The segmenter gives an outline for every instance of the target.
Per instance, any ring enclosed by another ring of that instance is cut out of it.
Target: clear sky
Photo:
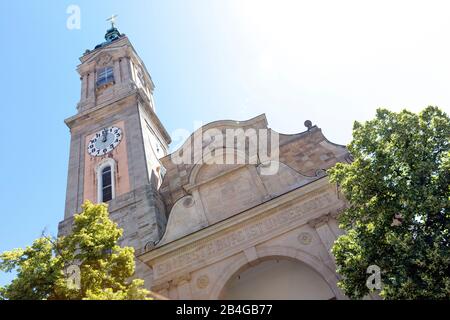
[[[79,77],[75,70],[83,52],[101,42],[108,25],[105,19],[112,14],[119,14],[117,25],[120,31],[128,35],[147,67],[156,85],[155,96],[157,113],[170,134],[179,128],[193,131],[195,123],[224,119],[244,120],[266,112],[269,126],[282,133],[304,132],[303,122],[308,119],[322,128],[329,140],[344,145],[350,141],[353,120],[365,120],[373,117],[377,107],[387,107],[393,110],[408,109],[418,111],[428,105],[438,105],[448,113],[450,109],[450,8],[445,1],[288,1],[240,0],[78,1],[34,1],[6,0],[0,2],[0,29],[2,43],[0,53],[0,151],[0,251],[28,245],[45,229],[55,236],[58,222],[63,218],[70,133],[62,120],[74,114],[80,91]],[[72,30],[66,28],[67,8],[71,4],[78,5],[81,11],[81,28]],[[0,285],[5,284],[11,277],[0,273]]]

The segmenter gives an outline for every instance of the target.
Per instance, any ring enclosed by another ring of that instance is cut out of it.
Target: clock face
[[[115,149],[120,142],[122,138],[122,129],[115,127],[107,127],[100,131],[95,134],[89,142],[87,149],[88,153],[92,156],[102,156],[110,152]]]

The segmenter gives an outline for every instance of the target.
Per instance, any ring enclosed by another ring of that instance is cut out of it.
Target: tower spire
[[[115,27],[115,25],[116,19],[118,15],[114,15],[116,14],[113,15],[106,20],[106,21],[110,21],[111,25],[111,29],[114,29]]]
[[[111,28],[107,30],[107,32],[105,35],[105,40],[108,42],[114,41],[114,40],[118,39],[121,35],[115,25],[116,21],[117,15],[112,15],[111,17],[106,20],[107,22],[108,20],[111,24]]]

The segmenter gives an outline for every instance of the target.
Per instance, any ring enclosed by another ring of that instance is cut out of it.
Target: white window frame
[[[115,188],[116,164],[115,160],[111,158],[108,158],[103,161],[99,164],[98,164],[96,168],[97,186],[97,203],[102,203],[103,201],[103,188],[102,173],[103,169],[109,166],[111,167],[111,175],[112,197],[112,201],[115,197]]]
[[[96,86],[99,87],[103,86],[109,83],[114,82],[114,68],[111,66],[107,66],[99,69],[97,71]],[[108,81],[109,76],[110,78],[111,76],[112,80]],[[102,83],[99,84],[99,83],[102,79]]]

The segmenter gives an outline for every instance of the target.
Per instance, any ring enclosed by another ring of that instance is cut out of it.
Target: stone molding
[[[157,285],[153,285],[151,288],[152,291],[159,292],[166,290],[169,290],[170,286],[170,283],[168,282],[163,282]]]
[[[310,186],[306,191],[304,187],[274,199],[265,204],[260,205],[247,212],[242,213],[178,240],[171,242],[160,247],[156,246],[153,250],[137,257],[152,268],[155,284],[169,280],[177,276],[180,272],[193,271],[235,254],[276,236],[305,224],[309,221],[329,212],[330,208],[341,205],[327,179],[319,179]],[[253,258],[250,250],[246,253]]]
[[[191,278],[191,274],[190,273],[187,273],[183,274],[174,278],[171,282],[173,285],[177,286],[184,283],[185,282],[190,282]]]
[[[250,128],[256,129],[257,128],[267,128],[268,123],[265,114],[261,114],[253,118],[243,121],[228,120],[224,120],[214,121],[204,125],[193,132],[177,150],[175,150],[170,154],[160,159],[164,163],[167,161],[171,161],[170,159],[173,154],[179,154],[180,150],[185,150],[190,144],[193,138],[200,135],[200,133],[205,132],[211,129],[217,129],[221,130],[223,128],[231,128],[235,129],[239,128],[243,129]]]

